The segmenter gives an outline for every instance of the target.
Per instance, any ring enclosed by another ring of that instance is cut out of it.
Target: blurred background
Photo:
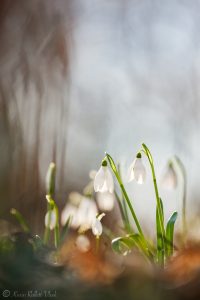
[[[149,146],[154,156],[158,182],[168,159],[176,153],[185,164],[188,180],[187,197],[189,214],[198,214],[200,203],[199,174],[200,156],[200,98],[200,38],[199,34],[200,20],[200,0],[182,1],[130,0],[56,0],[19,0],[12,1],[1,0],[0,5],[0,166],[0,215],[8,219],[11,206],[19,209],[26,217],[36,230],[41,226],[46,207],[45,192],[45,175],[50,162],[55,161],[57,168],[57,191],[56,195],[60,208],[64,206],[69,192],[74,190],[81,191],[88,181],[88,174],[91,169],[98,169],[105,151],[109,152],[115,160],[121,163],[123,175],[134,158],[143,141]],[[143,223],[153,222],[155,211],[155,201],[149,168],[145,161],[149,175],[144,187],[132,182],[126,186],[133,197],[133,202],[137,212]],[[182,193],[181,179],[178,188],[174,191],[166,191],[161,187],[161,193],[168,216],[175,208],[180,212]]]

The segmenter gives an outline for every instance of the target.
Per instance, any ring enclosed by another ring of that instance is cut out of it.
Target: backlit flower
[[[77,220],[77,214],[78,208],[74,205],[70,203],[67,203],[64,208],[61,214],[61,222],[62,226],[66,226],[65,225],[69,219],[70,217],[70,221],[69,226],[75,229],[76,228],[80,225],[79,224]]]
[[[45,226],[51,230],[53,230],[55,228],[56,224],[56,214],[55,210],[51,210],[47,212],[45,216]]]
[[[100,220],[97,219],[96,218],[92,224],[92,231],[94,235],[99,237],[102,233],[103,230],[102,225]]]
[[[114,189],[114,183],[112,175],[108,167],[107,166],[107,162],[105,161],[103,161],[102,165],[96,174],[94,181],[94,188],[95,192],[108,192],[112,193]]]
[[[96,204],[94,200],[86,197],[82,197],[82,200],[78,208],[77,214],[76,215],[77,221],[81,228],[80,227],[80,231],[84,231],[92,227],[92,223],[98,212]]]
[[[90,241],[86,235],[80,234],[76,239],[76,245],[79,251],[82,252],[87,252],[90,248]]]
[[[98,191],[97,196],[97,202],[98,206],[101,211],[110,211],[114,208],[114,204],[115,198],[114,194],[109,192],[99,193]]]
[[[164,188],[169,189],[175,189],[177,185],[177,176],[176,172],[172,163],[170,162],[168,165],[166,170],[162,178],[161,183]]]
[[[128,182],[132,181],[133,180],[137,180],[135,181],[139,184],[143,184],[145,180],[146,176],[146,171],[142,161],[142,158],[140,153],[138,153],[135,159],[130,166],[128,172]]]
[[[97,238],[100,237],[103,231],[103,226],[102,228],[101,219],[106,215],[103,213],[101,214],[94,219],[92,225],[92,232]]]

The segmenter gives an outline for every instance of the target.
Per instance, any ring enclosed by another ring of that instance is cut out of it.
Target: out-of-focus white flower
[[[113,193],[106,192],[102,193],[100,193],[98,191],[97,196],[97,202],[98,206],[101,211],[111,211],[114,207],[114,205],[115,197]]]
[[[83,194],[86,196],[90,196],[91,197],[93,193],[94,189],[94,179],[96,175],[97,171],[93,170],[92,169],[89,173],[89,178],[91,179],[89,183],[85,186],[83,190]]]
[[[98,212],[96,204],[93,199],[88,198],[86,197],[82,197],[82,200],[79,206],[76,217],[79,224],[81,226],[80,231],[83,231],[88,229],[91,228],[92,224],[92,223]]]
[[[89,251],[90,247],[90,241],[86,235],[80,234],[76,239],[76,245],[79,250],[79,251],[84,252],[85,252]]]
[[[75,229],[79,228],[80,232],[87,230],[91,228],[92,222],[97,214],[98,214],[98,210],[96,204],[94,200],[84,196],[81,196],[81,200],[79,206],[77,207],[71,203],[67,203],[63,210],[61,214],[61,224],[64,226],[69,218],[70,216],[70,222],[69,226]]]
[[[69,218],[70,218],[70,222],[69,226],[75,229],[79,226],[79,225],[76,215],[77,217],[77,214],[78,208],[75,206],[69,203],[67,203],[64,208],[61,214],[61,222],[62,226],[66,226],[65,225]]]
[[[162,175],[161,184],[162,186],[167,189],[175,189],[177,185],[177,176],[176,172],[172,163],[169,163],[165,172],[163,176]]]
[[[99,237],[102,233],[103,229],[102,226],[101,221],[97,220],[99,219],[94,219],[96,220],[92,223],[92,231],[94,235]]]
[[[89,178],[93,180],[94,180],[95,177],[97,172],[96,170],[91,170],[89,173]]]
[[[45,216],[45,226],[51,230],[53,230],[55,228],[56,224],[56,214],[55,210],[51,210],[47,212]]]
[[[92,227],[92,232],[97,238],[100,237],[103,231],[103,228],[101,222],[102,217],[103,217],[106,215],[103,213],[97,217],[93,220]]]
[[[95,192],[108,192],[112,193],[114,189],[114,183],[112,175],[108,167],[107,168],[107,163],[105,160],[102,164],[102,165],[96,174],[95,178],[94,179],[94,188]]]
[[[79,193],[74,191],[72,192],[68,195],[69,202],[74,205],[77,206],[79,205],[82,199],[82,195]]]
[[[128,182],[132,181],[133,180],[137,180],[135,181],[139,184],[143,184],[145,180],[146,176],[146,171],[144,166],[142,162],[141,154],[139,153],[138,152],[137,156],[132,163],[129,168],[128,173]]]
[[[85,186],[83,190],[83,194],[86,196],[92,196],[93,192],[93,180],[91,181]]]

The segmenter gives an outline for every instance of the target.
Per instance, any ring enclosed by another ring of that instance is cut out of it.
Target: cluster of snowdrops
[[[174,225],[177,218],[177,212],[174,212],[166,224],[165,224],[163,204],[159,194],[153,159],[150,151],[146,145],[143,143],[141,148],[137,153],[127,172],[126,182],[134,180],[139,184],[143,184],[146,176],[146,170],[143,161],[143,156],[147,156],[152,176],[152,184],[154,185],[156,204],[155,219],[156,217],[156,242],[154,243],[146,237],[123,182],[119,166],[116,165],[112,157],[107,152],[103,159],[99,171],[90,171],[90,181],[83,191],[83,195],[73,192],[69,194],[68,202],[60,214],[55,200],[55,176],[56,172],[54,163],[51,163],[48,170],[46,179],[47,197],[47,211],[45,217],[45,230],[42,242],[47,245],[50,241],[50,237],[52,230],[54,233],[54,240],[55,248],[58,248],[65,239],[66,232],[71,228],[77,231],[76,245],[82,252],[87,251],[90,247],[90,241],[85,233],[90,229],[98,242],[104,229],[102,222],[106,212],[112,210],[116,201],[118,205],[123,225],[123,236],[112,238],[111,243],[113,250],[121,254],[126,250],[130,250],[135,247],[141,252],[148,261],[164,266],[168,258],[173,254],[174,246]],[[177,185],[177,173],[174,167],[175,161],[182,170],[183,168],[177,157],[174,161],[170,160],[162,179],[162,184],[168,188],[175,188]],[[18,211],[13,209],[12,213],[16,216],[22,227],[26,229],[25,221]],[[183,226],[186,226],[185,215],[185,199],[184,199],[182,212]],[[118,184],[115,188],[114,178]],[[136,229],[133,231],[133,224]]]

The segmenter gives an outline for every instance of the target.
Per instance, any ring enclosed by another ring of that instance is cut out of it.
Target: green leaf
[[[125,255],[135,247],[147,258],[151,261],[152,261],[153,256],[152,254],[146,246],[146,244],[140,234],[135,233],[135,234],[128,235],[124,237],[119,237],[112,240],[112,246],[113,250],[119,254],[121,254]]]
[[[56,168],[55,163],[51,162],[53,163],[50,163],[47,173],[46,178],[46,191],[48,195],[53,196],[55,192],[55,182]]]
[[[30,232],[29,225],[28,227],[27,223],[21,213],[14,208],[12,208],[10,212],[16,219],[19,223],[24,232],[28,232],[26,233]]]
[[[60,240],[59,244],[61,245],[64,241],[66,237],[68,234],[70,225],[72,221],[73,217],[70,215],[67,220],[64,226],[63,227],[60,238]]]
[[[174,212],[170,218],[167,223],[166,230],[166,253],[167,257],[171,256],[173,253],[174,246],[173,244],[174,230],[174,226],[178,216],[178,213],[176,212]]]
[[[165,246],[164,242],[165,242],[162,235],[161,222],[164,223],[164,216],[163,203],[160,197],[161,212],[161,216],[159,216],[158,206],[157,208],[156,206],[156,220],[157,238],[157,261],[162,265],[164,264]],[[161,221],[160,219],[161,217]]]
[[[112,240],[112,249],[119,254],[121,254],[125,255],[135,246],[136,246],[135,240],[132,234],[132,237],[128,236],[124,237],[118,237]],[[138,236],[138,234],[133,234],[136,236]]]

